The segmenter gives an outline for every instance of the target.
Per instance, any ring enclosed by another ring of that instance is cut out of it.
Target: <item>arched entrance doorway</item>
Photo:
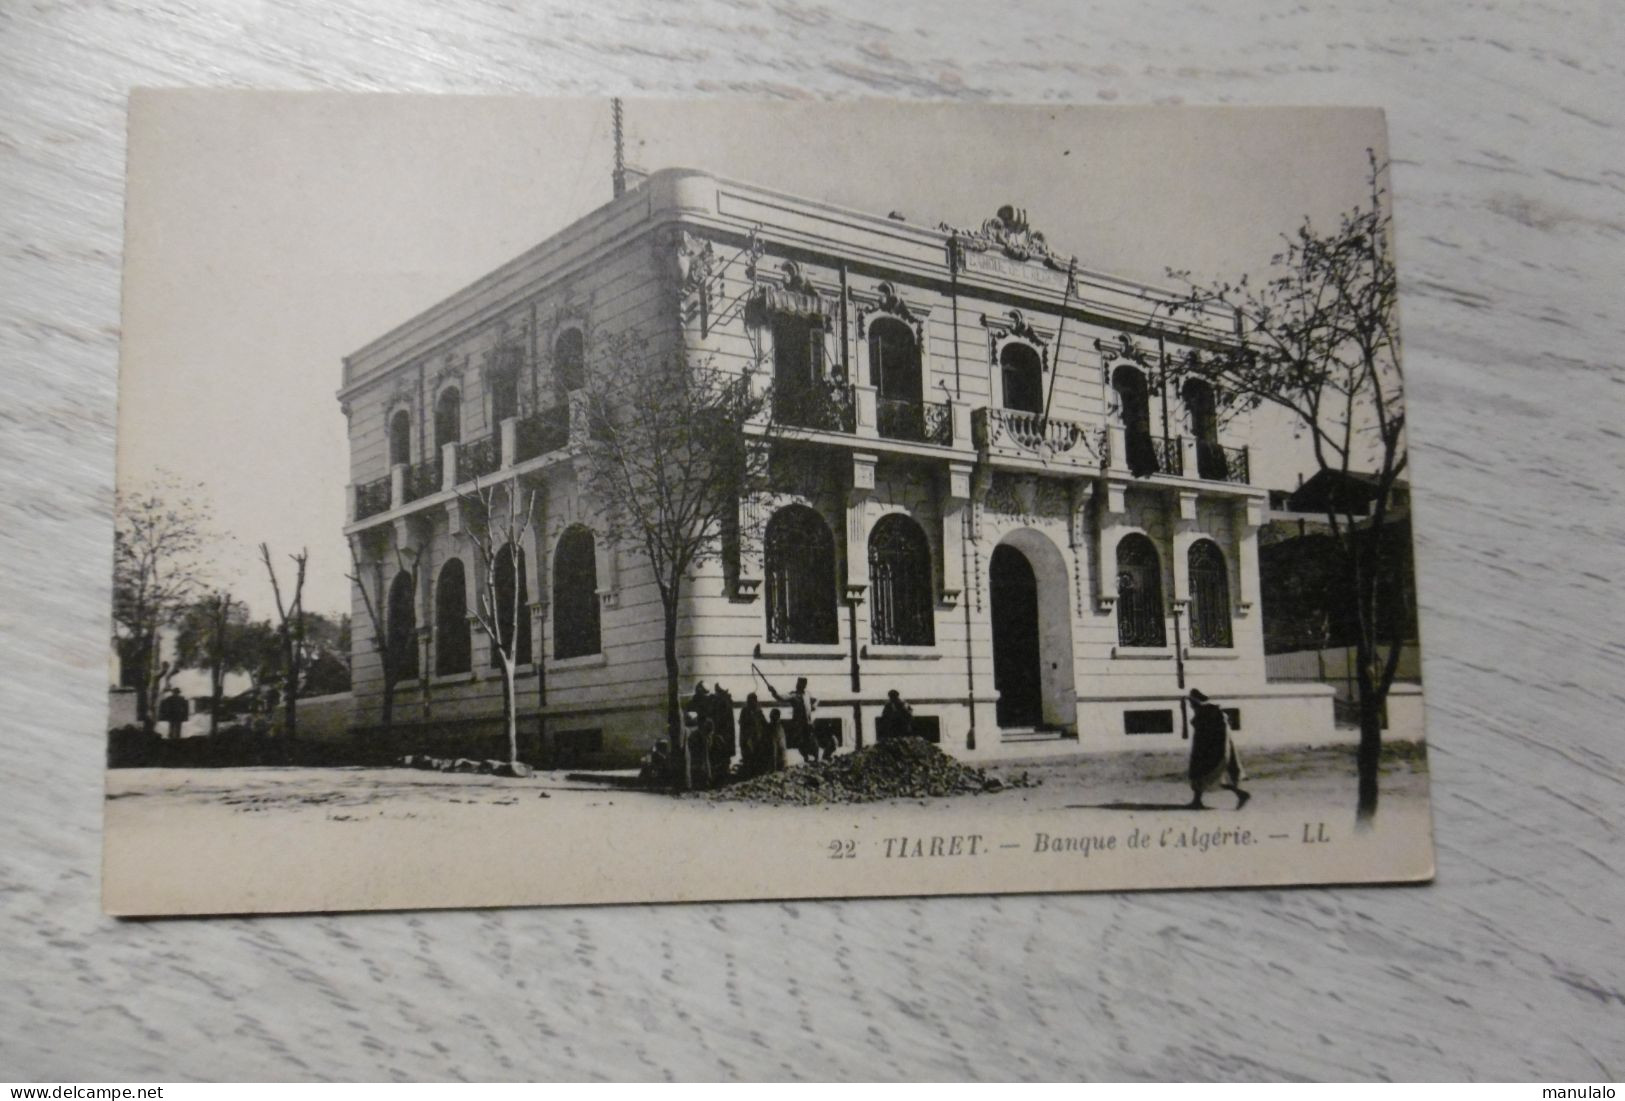
[[[1026,556],[1012,546],[1006,544],[995,547],[990,563],[989,576],[995,687],[999,694],[996,707],[997,721],[1000,727],[1037,726],[1042,715],[1038,618],[1038,599],[1036,577]]]
[[[1026,528],[1010,533],[995,547],[988,567],[995,689],[999,692],[995,717],[1000,728],[1069,728],[1077,721],[1068,569],[1064,558],[1053,542],[1037,530]]]

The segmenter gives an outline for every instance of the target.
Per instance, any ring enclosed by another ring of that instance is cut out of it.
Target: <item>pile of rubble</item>
[[[400,767],[444,772],[465,773],[513,777],[529,777],[532,771],[529,766],[522,762],[512,763],[493,759],[477,760],[466,758],[444,758],[420,754],[402,756],[397,762]]]
[[[1008,787],[1026,787],[1038,784],[1025,773],[1006,779],[988,776],[984,770],[961,764],[921,738],[903,738],[885,741],[827,761],[812,763],[740,782],[710,793],[711,799],[799,805],[860,803],[896,798],[940,797],[998,791]]]

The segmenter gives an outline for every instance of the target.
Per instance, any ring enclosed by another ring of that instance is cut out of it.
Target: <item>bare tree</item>
[[[659,357],[634,336],[610,346],[588,383],[588,417],[593,437],[586,469],[590,493],[612,540],[640,548],[652,567],[663,610],[667,727],[682,789],[693,785],[679,698],[681,674],[677,646],[683,583],[694,568],[723,554],[724,537],[749,538],[751,533],[738,531],[740,498],[766,486],[769,448],[745,431],[748,424],[761,422],[769,400],[753,386],[751,373],[732,374],[682,356]]]
[[[284,723],[286,739],[293,740],[297,733],[297,704],[304,651],[305,617],[302,600],[309,555],[307,548],[289,558],[295,565],[295,579],[291,598],[285,602],[268,545],[262,542],[260,546],[261,558],[271,582],[279,616],[278,637],[282,654]]]
[[[249,625],[245,606],[224,589],[209,593],[186,610],[176,634],[176,665],[204,670],[210,675],[211,689],[210,734],[217,732],[223,699],[224,679],[228,672],[245,669],[253,657],[247,650],[248,637],[244,629]]]
[[[387,738],[392,732],[395,683],[401,671],[401,656],[390,637],[385,608],[386,597],[382,582],[381,570],[375,572],[375,594],[369,593],[363,577],[363,568],[353,542],[350,549],[353,572],[345,576],[359,589],[372,630],[373,646],[379,657],[383,678],[383,696],[381,706],[381,722],[383,735]],[[402,571],[411,570],[406,560],[406,552],[396,547],[397,563]],[[409,640],[409,645],[416,645],[415,640]]]
[[[173,625],[202,588],[202,556],[210,515],[207,507],[191,496],[199,490],[166,482],[117,495],[116,505],[113,604],[116,646],[120,657],[122,683],[137,690],[138,719],[149,734],[155,727],[157,697],[175,670],[161,655],[161,630]]]
[[[1192,319],[1218,308],[1234,312],[1242,335],[1237,341],[1204,340],[1189,326],[1199,350],[1171,368],[1175,375],[1206,380],[1245,410],[1267,404],[1287,410],[1308,434],[1319,469],[1338,475],[1340,484],[1369,479],[1368,493],[1331,492],[1325,510],[1354,614],[1360,735],[1358,818],[1367,821],[1377,812],[1382,713],[1398,667],[1404,633],[1388,627],[1407,618],[1393,603],[1410,599],[1405,586],[1384,577],[1393,571],[1392,555],[1383,554],[1393,490],[1407,465],[1404,402],[1389,213],[1382,181],[1387,168],[1369,151],[1369,197],[1361,206],[1341,216],[1337,229],[1322,234],[1306,219],[1271,262],[1272,276],[1255,285],[1243,278],[1199,287],[1183,272],[1169,272],[1189,289],[1174,311]]]
[[[532,521],[536,502],[536,492],[520,490],[517,478],[482,485],[476,478],[471,498],[459,492],[459,497],[472,508],[467,529],[481,559],[481,581],[474,616],[490,640],[502,671],[504,724],[508,742],[510,771],[520,775],[529,771],[518,759],[516,676],[519,650],[524,643],[520,636],[522,603],[524,599],[522,537]],[[505,551],[509,592],[501,592]]]

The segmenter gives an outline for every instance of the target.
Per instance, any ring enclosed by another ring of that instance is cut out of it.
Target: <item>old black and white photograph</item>
[[[130,108],[105,830],[104,907],[139,915],[1405,882],[1432,878],[1433,856],[1394,227],[1406,206],[1393,192],[1384,117],[1377,109],[1108,107],[390,96],[138,91]]]

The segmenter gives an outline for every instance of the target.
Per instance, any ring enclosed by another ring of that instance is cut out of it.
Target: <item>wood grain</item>
[[[1625,93],[1613,4],[1234,3],[1215,10],[1179,2],[1027,5],[704,2],[596,6],[276,2],[170,6],[12,1],[0,8],[0,351],[0,476],[6,789],[0,857],[0,1077],[61,1080],[564,1078],[1618,1078],[1625,1070],[1625,970],[1619,805],[1625,788],[1617,569],[1622,539],[1621,243],[1625,235]],[[1378,103],[1390,109],[1413,422],[1419,569],[1440,872],[1434,887],[540,910],[125,923],[101,917],[97,900],[125,94],[132,84],[569,93],[859,95],[1091,102]]]

